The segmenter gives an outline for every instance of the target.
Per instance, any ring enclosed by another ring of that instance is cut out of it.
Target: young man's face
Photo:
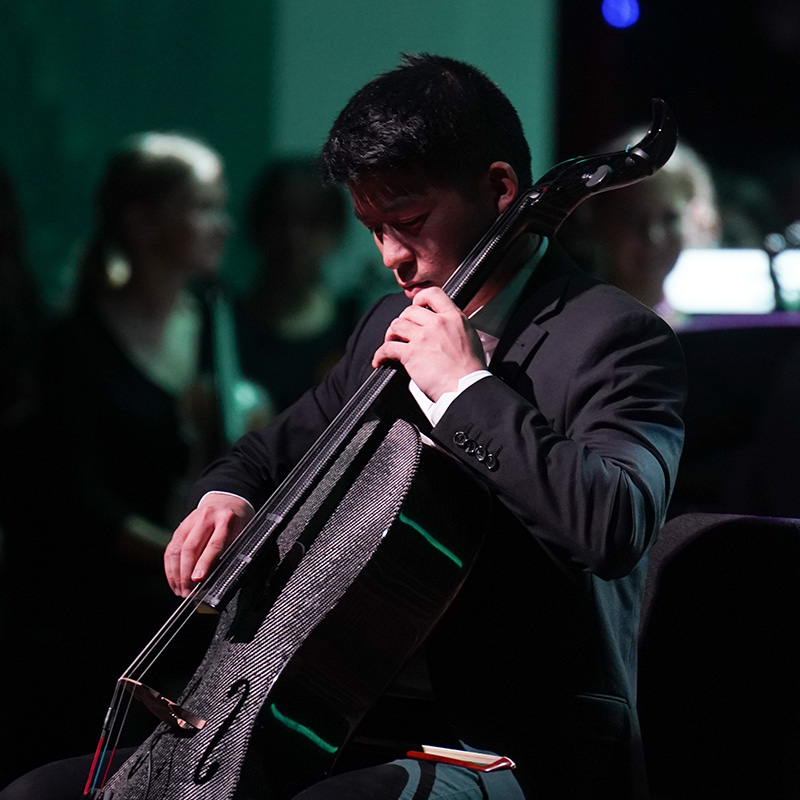
[[[386,267],[392,270],[398,284],[410,299],[421,289],[431,286],[441,287],[496,218],[501,209],[497,189],[488,178],[478,182],[473,192],[465,193],[455,188],[418,180],[404,182],[402,186],[379,176],[348,185],[354,201],[356,216],[372,233]]]

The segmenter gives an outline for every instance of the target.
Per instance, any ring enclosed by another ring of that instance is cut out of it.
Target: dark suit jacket
[[[519,762],[519,777],[534,797],[645,797],[635,709],[636,633],[647,549],[663,522],[675,478],[683,437],[680,414],[685,392],[683,358],[673,333],[662,320],[624,293],[581,272],[552,241],[500,340],[491,364],[492,374],[459,395],[429,435],[490,487],[496,504],[483,549],[466,585],[428,643],[431,676],[438,697],[463,740],[473,746],[501,751]],[[409,301],[400,294],[381,300],[359,323],[344,358],[321,384],[263,430],[243,438],[229,456],[211,466],[196,488],[196,498],[213,489],[239,493],[258,507],[370,373],[370,360],[388,325]],[[464,446],[462,433],[494,454],[496,469],[491,470]]]

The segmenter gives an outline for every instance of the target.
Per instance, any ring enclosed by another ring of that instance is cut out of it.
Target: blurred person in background
[[[565,248],[583,268],[621,288],[673,324],[679,324],[681,320],[664,298],[663,284],[684,248],[716,247],[720,244],[721,220],[710,170],[698,153],[686,144],[679,143],[666,165],[653,176],[634,185],[592,197],[582,204],[562,227],[559,237]],[[640,141],[645,130],[634,130],[597,151],[608,152],[623,149],[627,143]]]
[[[218,360],[214,340],[213,311],[206,302],[220,266],[228,233],[227,194],[221,157],[203,142],[183,135],[152,132],[130,138],[108,161],[96,194],[96,226],[81,263],[74,309],[51,329],[44,344],[39,390],[41,400],[34,421],[18,433],[11,457],[16,473],[9,488],[17,512],[8,531],[10,571],[19,577],[10,588],[19,621],[9,631],[17,656],[8,669],[23,708],[8,710],[18,727],[14,738],[25,751],[14,754],[13,766],[20,770],[35,760],[91,750],[115,680],[176,607],[161,572],[162,551],[182,510],[185,486],[226,446],[215,372]],[[77,720],[65,726],[49,726],[44,747],[31,749],[23,744],[36,736],[43,717]],[[163,692],[184,668],[179,664],[160,687]],[[205,646],[187,654],[187,664],[193,668]],[[58,679],[48,672],[58,663]]]
[[[310,158],[286,158],[269,164],[254,182],[247,210],[247,231],[258,260],[258,272],[253,286],[237,303],[237,332],[242,370],[248,378],[266,388],[278,412],[287,407],[307,389],[319,382],[326,372],[343,354],[346,341],[359,315],[360,308],[355,298],[338,296],[326,282],[324,271],[326,261],[341,243],[346,228],[347,208],[344,195],[339,187],[324,187],[321,182],[316,162]]]
[[[74,310],[49,338],[43,384],[61,435],[68,437],[70,463],[74,471],[68,494],[76,500],[82,516],[90,515],[106,533],[113,531],[122,547],[145,558],[152,552],[159,559],[165,532],[180,507],[181,486],[196,473],[199,464],[224,446],[213,382],[212,318],[202,289],[216,278],[228,233],[227,198],[221,158],[203,143],[177,134],[151,133],[132,138],[109,162],[97,193],[96,230],[82,261]]]

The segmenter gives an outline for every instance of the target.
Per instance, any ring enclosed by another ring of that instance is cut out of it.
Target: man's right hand
[[[197,583],[205,578],[218,558],[254,515],[253,507],[241,497],[220,492],[211,492],[203,497],[197,507],[178,526],[164,552],[165,572],[171,589],[178,596],[187,597]]]

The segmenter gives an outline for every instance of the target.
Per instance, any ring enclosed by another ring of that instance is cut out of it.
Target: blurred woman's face
[[[647,304],[654,305],[661,299],[662,285],[685,245],[684,223],[689,201],[667,181],[650,180],[613,192],[606,214],[598,228],[598,235],[605,245],[608,271],[611,281]]]
[[[214,275],[219,268],[229,230],[230,223],[226,208],[228,199],[226,186],[220,177],[203,180],[193,177],[176,188],[154,210],[151,245],[152,255],[172,269],[181,270],[192,276]]]

